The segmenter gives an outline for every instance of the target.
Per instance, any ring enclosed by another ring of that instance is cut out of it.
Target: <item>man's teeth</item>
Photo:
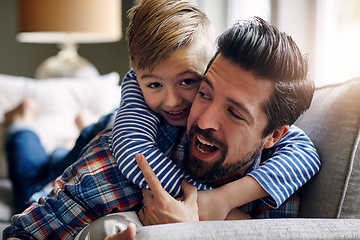
[[[209,146],[213,147],[215,146],[210,143],[198,137],[197,138],[197,139],[200,143],[205,144]]]
[[[199,144],[197,144],[197,148],[200,152],[205,153],[211,153],[208,151],[206,151],[201,148],[201,144],[204,144],[211,147],[213,147],[215,146],[210,143],[198,137],[197,136],[197,140],[199,141]]]
[[[181,110],[183,111],[171,112],[168,113],[173,115],[183,113],[185,111]]]
[[[204,151],[204,150],[200,148],[200,144],[198,144],[197,147],[198,150],[203,153],[209,153],[211,152]]]

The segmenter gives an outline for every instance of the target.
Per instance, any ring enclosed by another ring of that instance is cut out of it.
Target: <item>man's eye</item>
[[[234,118],[238,119],[239,120],[245,120],[245,119],[241,117],[238,113],[231,109],[228,109],[228,110]]]
[[[163,86],[159,83],[155,82],[156,83],[150,83],[148,86],[148,87],[153,88],[159,88]]]
[[[208,100],[211,98],[204,93],[205,92],[198,91],[198,94],[203,98]]]

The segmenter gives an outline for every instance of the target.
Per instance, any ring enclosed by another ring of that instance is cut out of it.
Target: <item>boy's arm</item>
[[[287,134],[282,138],[272,148],[263,150],[263,158],[265,161],[257,168],[248,174],[258,181],[261,186],[268,192],[270,196],[263,199],[265,203],[276,209],[296,191],[315,175],[320,169],[321,164],[319,156],[314,145],[307,135],[299,128],[295,126],[291,126]]]
[[[181,196],[181,182],[184,177],[184,172],[166,156],[163,152],[170,152],[171,148],[174,144],[177,137],[177,133],[171,133],[167,136],[160,136],[168,139],[166,147],[160,150],[156,142],[158,131],[158,126],[160,122],[158,117],[146,104],[136,78],[134,71],[130,71],[124,79],[122,86],[122,98],[119,110],[116,117],[113,129],[111,144],[112,151],[121,172],[130,180],[138,186],[142,188],[149,188],[135,160],[135,156],[138,152],[144,155],[160,181],[165,190],[169,192],[172,196],[177,197]],[[196,182],[192,183],[200,190],[208,188],[202,184]]]
[[[319,157],[313,144],[302,130],[294,126],[292,126],[284,137],[270,149],[263,151],[263,158],[267,159],[261,165],[252,171],[246,176],[236,181],[227,184],[215,189],[199,192],[199,211],[201,220],[222,219],[232,209],[238,207],[255,200],[262,198],[264,202],[273,208],[277,208],[297,190],[320,170],[320,162]],[[215,212],[216,209],[222,209],[222,211]],[[215,208],[214,203],[221,207]]]

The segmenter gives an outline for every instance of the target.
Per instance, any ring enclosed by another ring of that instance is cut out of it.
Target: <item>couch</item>
[[[232,221],[213,221],[190,223],[180,223],[143,227],[137,229],[137,239],[231,239],[360,239],[360,128],[360,77],[343,83],[325,86],[317,88],[310,109],[299,118],[296,125],[302,128],[312,139],[319,153],[322,164],[320,172],[299,190],[303,193],[300,208],[300,217],[295,219],[267,219]]]

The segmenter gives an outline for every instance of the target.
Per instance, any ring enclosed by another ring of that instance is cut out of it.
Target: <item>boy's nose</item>
[[[167,106],[172,107],[178,106],[181,105],[182,101],[182,99],[180,95],[174,90],[170,90],[169,92],[168,90],[165,98],[164,101]]]

